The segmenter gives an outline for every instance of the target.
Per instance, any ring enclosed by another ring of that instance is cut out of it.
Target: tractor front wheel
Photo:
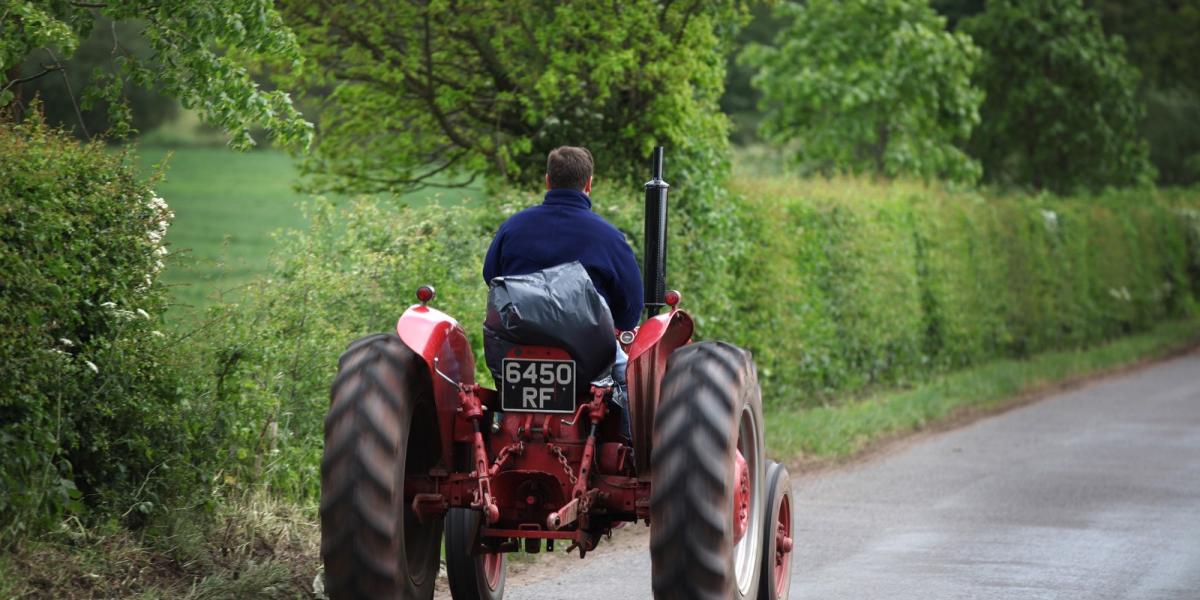
[[[479,545],[479,533],[482,517],[481,511],[462,508],[450,508],[446,515],[445,544],[447,576],[452,598],[456,600],[502,600],[506,577],[507,557],[503,552],[487,552]]]
[[[405,473],[425,473],[440,456],[431,383],[424,362],[395,335],[368,336],[353,343],[339,360],[339,372],[333,384],[331,405],[325,420],[325,443],[321,466],[321,554],[325,569],[326,591],[331,600],[356,599],[432,599],[439,563],[439,543],[442,531],[442,518],[420,521],[404,498]]]
[[[661,398],[655,414],[651,470],[650,538],[653,596],[658,600],[746,600],[758,596],[764,516],[763,455],[763,426],[760,392],[750,354],[728,343],[704,342],[687,345],[671,354],[661,388]]]
[[[769,461],[766,470],[766,514],[763,539],[764,547],[760,587],[759,600],[786,600],[789,596],[793,542],[792,497],[791,493],[790,478],[784,465]]]

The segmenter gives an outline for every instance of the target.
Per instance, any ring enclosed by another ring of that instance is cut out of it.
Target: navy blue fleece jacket
[[[641,275],[633,253],[621,232],[591,210],[591,200],[583,192],[571,189],[553,189],[545,193],[544,203],[521,211],[502,224],[495,236],[485,258],[483,272],[485,283],[498,276],[526,274],[571,261],[579,261],[588,272],[597,290],[605,299],[612,313],[615,326],[622,331],[632,329],[638,324],[643,306],[643,289]]]

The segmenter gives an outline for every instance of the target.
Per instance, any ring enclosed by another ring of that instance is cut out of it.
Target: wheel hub
[[[774,572],[773,573],[777,597],[786,597],[790,566],[791,552],[793,548],[793,541],[791,537],[791,511],[789,497],[785,495],[782,500],[776,524],[776,546]]]
[[[488,552],[483,555],[483,568],[486,584],[490,590],[495,590],[498,586],[504,570],[504,557],[502,553],[496,552]]]
[[[734,496],[734,538],[735,544],[741,541],[749,528],[750,506],[751,497],[749,468],[742,452],[736,451],[735,479],[737,483]]]

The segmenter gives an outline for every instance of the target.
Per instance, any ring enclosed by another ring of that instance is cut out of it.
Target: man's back
[[[642,308],[642,285],[640,273],[633,253],[621,232],[591,210],[591,201],[586,193],[573,189],[557,188],[547,191],[543,204],[529,208],[515,215],[502,225],[493,240],[484,263],[483,276],[486,282],[497,276],[526,274],[560,264],[577,260],[585,267],[598,291],[607,301],[617,328],[624,330],[633,329],[639,321]]]

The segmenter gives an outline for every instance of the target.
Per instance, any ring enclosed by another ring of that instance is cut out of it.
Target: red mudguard
[[[685,312],[677,309],[665,314],[647,319],[640,327],[635,338],[627,350],[629,357],[627,376],[631,416],[631,425],[635,452],[636,470],[639,479],[648,481],[650,477],[650,457],[652,449],[653,421],[659,399],[661,382],[666,369],[667,359],[673,351],[689,342],[694,330],[693,319]]]
[[[452,466],[445,463],[449,456],[455,436],[456,412],[460,403],[457,387],[438,374],[437,370],[456,382],[469,385],[474,383],[475,367],[474,356],[465,332],[456,320],[442,312],[427,306],[413,305],[403,313],[397,324],[397,333],[404,343],[422,357],[429,369],[434,392],[444,468]]]

